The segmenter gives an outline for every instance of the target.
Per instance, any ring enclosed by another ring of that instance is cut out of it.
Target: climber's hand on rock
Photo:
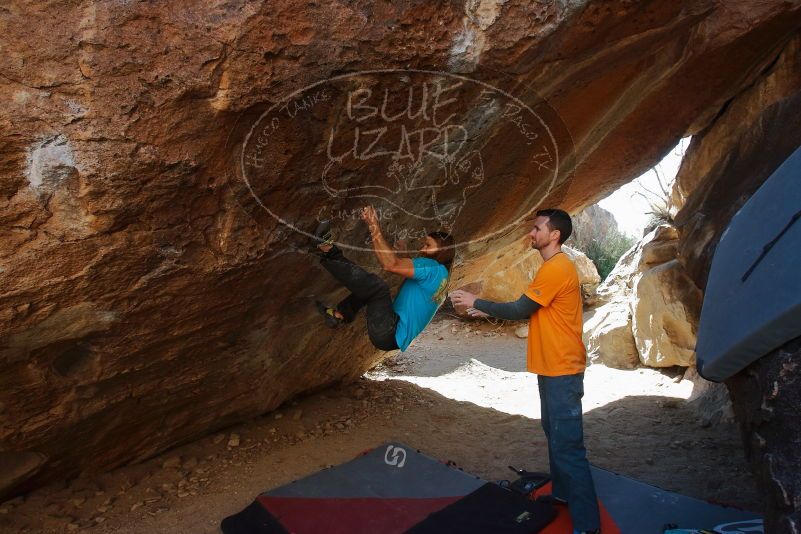
[[[374,207],[370,205],[364,207],[361,211],[361,218],[368,226],[372,233],[375,229],[379,228],[379,224],[378,215]]]
[[[467,313],[470,317],[477,318],[483,318],[490,317],[489,314],[474,308],[469,308],[467,309]]]

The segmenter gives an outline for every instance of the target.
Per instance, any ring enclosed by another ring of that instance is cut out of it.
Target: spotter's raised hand
[[[477,299],[477,295],[471,293],[464,290],[457,290],[450,293],[449,296],[454,306],[462,306],[468,308],[472,308],[476,299]]]

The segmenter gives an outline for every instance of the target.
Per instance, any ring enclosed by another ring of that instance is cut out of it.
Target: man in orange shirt
[[[476,295],[460,290],[450,294],[453,304],[467,307],[470,315],[476,317],[490,316],[511,320],[530,319],[527,352],[527,370],[537,375],[541,405],[541,421],[548,443],[553,492],[547,500],[553,504],[568,504],[575,534],[599,533],[600,521],[597,499],[584,444],[582,418],[583,381],[586,364],[586,350],[582,340],[582,302],[578,275],[572,262],[560,248],[572,232],[572,223],[568,213],[557,209],[538,210],[532,231],[528,234],[532,247],[540,252],[544,262],[526,291],[516,302],[498,303],[480,299]]]

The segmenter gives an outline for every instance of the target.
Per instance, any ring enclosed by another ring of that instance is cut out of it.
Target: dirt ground
[[[128,466],[100,476],[79,478],[0,504],[0,533],[49,533],[72,532],[150,534],[218,533],[221,519],[246,507],[258,493],[351,459],[362,451],[389,441],[399,441],[441,460],[452,460],[464,470],[490,480],[509,478],[508,464],[531,470],[547,470],[547,451],[540,425],[536,378],[524,371],[525,340],[516,338],[513,325],[494,325],[488,322],[463,323],[446,315],[437,318],[407,352],[396,356],[358,381],[291,401],[275,412],[168,452],[142,464]],[[645,369],[622,372],[594,364],[586,371],[584,404],[586,443],[592,463],[669,490],[757,511],[761,505],[743,456],[738,429],[730,422],[704,427],[686,401],[693,384],[676,373]]]

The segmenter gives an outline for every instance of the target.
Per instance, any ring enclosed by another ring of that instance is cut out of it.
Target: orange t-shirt
[[[584,372],[586,365],[586,351],[582,338],[583,323],[581,294],[577,270],[565,253],[557,253],[542,265],[524,294],[542,306],[530,317],[527,356],[527,368],[530,372],[546,376],[562,376]]]

